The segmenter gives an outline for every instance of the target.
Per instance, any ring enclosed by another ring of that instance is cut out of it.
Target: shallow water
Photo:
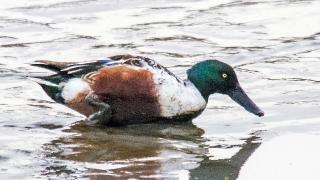
[[[319,135],[320,125],[319,110],[320,102],[320,2],[316,0],[237,1],[233,0],[203,1],[179,0],[161,0],[151,1],[143,0],[123,1],[81,0],[77,1],[59,0],[54,3],[48,0],[41,1],[32,0],[10,1],[1,1],[0,13],[0,136],[0,179],[62,179],[88,178],[97,179],[112,178],[167,179],[236,179],[243,164],[260,145],[269,139],[283,134],[298,133]],[[125,53],[147,56],[156,60],[180,76],[185,77],[184,71],[196,62],[211,58],[219,59],[234,66],[244,89],[265,112],[266,116],[260,119],[248,113],[227,97],[220,95],[211,96],[207,109],[191,123],[183,124],[148,124],[123,127],[96,127],[88,126],[83,123],[84,117],[61,105],[54,103],[48,98],[37,84],[25,78],[27,74],[42,74],[44,70],[27,65],[37,59],[50,59],[64,61],[81,61],[106,58],[108,56]]]

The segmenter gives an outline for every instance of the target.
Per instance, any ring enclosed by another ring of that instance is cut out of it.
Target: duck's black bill
[[[240,85],[237,85],[236,88],[229,90],[229,92],[227,93],[231,98],[232,99],[239,104],[248,111],[260,117],[264,116],[264,112],[251,100],[243,90]]]

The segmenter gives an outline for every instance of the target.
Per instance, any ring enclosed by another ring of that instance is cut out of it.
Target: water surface
[[[204,0],[199,1],[185,0],[158,0],[154,1],[140,0],[127,1],[123,0],[110,1],[94,0],[59,0],[55,2],[32,0],[10,1],[1,1],[0,13],[0,136],[0,176],[4,179],[63,179],[88,178],[97,179],[112,178],[163,179],[236,179],[242,166],[259,145],[271,138],[290,133],[319,134],[320,76],[320,2],[315,0],[295,1],[291,0],[249,1],[223,0],[214,1]],[[47,71],[27,65],[37,59],[50,59],[62,61],[82,61],[100,59],[113,55],[125,53],[146,56],[156,60],[181,77],[185,77],[185,70],[198,61],[212,58],[221,60],[234,66],[244,89],[265,112],[266,116],[261,118],[249,114],[226,96],[216,94],[211,96],[207,109],[191,123],[181,124],[148,124],[123,127],[97,127],[85,125],[83,116],[49,99],[37,84],[25,78],[27,74],[43,74]]]

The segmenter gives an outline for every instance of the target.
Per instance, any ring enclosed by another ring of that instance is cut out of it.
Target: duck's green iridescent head
[[[208,101],[209,96],[214,93],[219,93],[229,95],[232,99],[243,107],[248,111],[254,114],[259,116],[263,116],[264,112],[248,97],[241,87],[239,83],[236,75],[232,67],[227,64],[217,60],[207,60],[196,64],[190,69],[187,72],[188,78],[198,89],[204,98]]]

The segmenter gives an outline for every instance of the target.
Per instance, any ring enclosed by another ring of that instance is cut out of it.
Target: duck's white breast
[[[154,79],[158,93],[159,102],[161,111],[161,115],[164,117],[173,117],[178,115],[191,114],[205,109],[207,103],[198,90],[191,82],[187,81],[183,81],[171,75],[166,72],[154,73]]]

